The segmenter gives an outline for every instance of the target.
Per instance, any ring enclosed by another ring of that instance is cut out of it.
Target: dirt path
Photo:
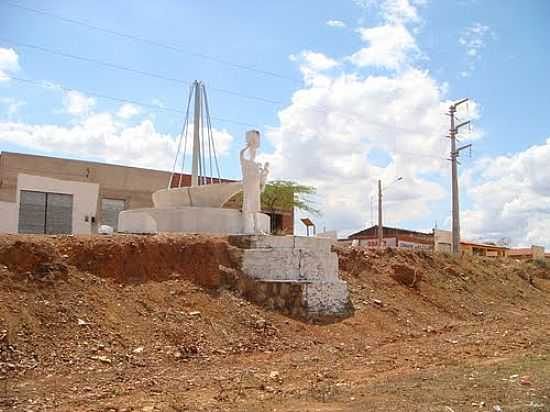
[[[455,259],[436,255],[387,252],[381,255],[358,249],[339,249],[341,275],[349,283],[356,312],[353,317],[327,326],[306,324],[254,306],[223,287],[223,280],[216,267],[234,265],[234,252],[223,238],[158,236],[148,237],[27,237],[7,236],[0,239],[0,411],[455,411],[493,411],[496,404],[504,411],[550,411],[550,270],[542,266],[510,260]]]

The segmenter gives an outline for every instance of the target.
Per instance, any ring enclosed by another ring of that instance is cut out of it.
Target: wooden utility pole
[[[455,126],[455,117],[456,109],[459,105],[468,101],[470,99],[466,98],[452,104],[449,108],[450,126],[449,137],[451,141],[451,148],[452,178],[452,251],[454,255],[460,255],[460,218],[459,199],[458,176],[458,158],[461,150],[471,147],[471,144],[470,144],[457,148],[456,143],[456,137],[460,128],[469,124],[470,124],[470,121],[463,122]]]

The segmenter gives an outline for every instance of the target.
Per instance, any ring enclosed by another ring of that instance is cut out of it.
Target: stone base
[[[243,223],[243,215],[240,210],[234,209],[195,207],[180,207],[178,208],[152,208],[136,209],[123,211],[119,214],[118,231],[123,233],[152,234],[164,232],[187,233],[228,234],[244,234]],[[262,213],[257,213],[257,219],[261,232],[270,233],[270,217]]]
[[[230,243],[242,249],[241,271],[244,275],[240,282],[239,289],[247,299],[270,308],[279,310],[296,317],[312,319],[334,316],[349,316],[353,310],[348,292],[347,283],[339,279],[337,254],[332,251],[333,240],[325,238],[286,236],[242,235],[229,237]]]

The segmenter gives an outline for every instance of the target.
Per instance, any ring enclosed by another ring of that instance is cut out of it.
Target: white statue
[[[266,162],[263,166],[259,163],[255,161],[256,155],[256,151],[260,145],[260,133],[256,130],[251,130],[246,133],[246,146],[240,151],[240,158],[242,174],[243,196],[243,205],[244,233],[249,234],[261,233],[257,220],[257,215],[261,210],[261,203],[260,196],[265,187],[269,171],[269,163]],[[248,158],[244,155],[248,150]]]

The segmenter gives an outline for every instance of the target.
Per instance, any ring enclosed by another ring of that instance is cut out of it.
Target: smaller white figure
[[[256,152],[260,145],[260,133],[256,130],[250,130],[245,134],[246,142],[246,146],[240,151],[240,158],[242,174],[243,196],[243,225],[244,233],[249,234],[254,234],[262,232],[260,231],[257,220],[257,215],[261,210],[261,203],[260,196],[265,186],[269,172],[269,163],[266,162],[263,166],[259,163],[255,161],[256,156]],[[248,150],[248,159],[245,155]]]

